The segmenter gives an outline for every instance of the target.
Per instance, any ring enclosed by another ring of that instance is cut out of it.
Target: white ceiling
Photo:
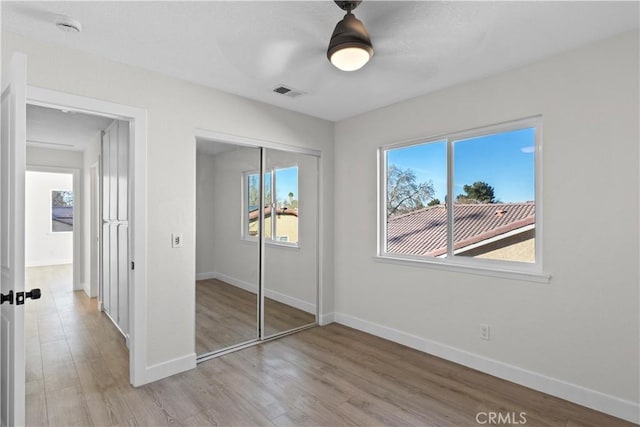
[[[344,13],[332,1],[256,2],[2,2],[2,29],[97,54],[112,60],[145,68],[321,118],[336,121],[422,94],[519,66],[573,47],[637,28],[639,24],[639,2],[596,1],[592,2],[401,2],[363,1],[355,12],[369,30],[375,50],[374,58],[363,69],[350,73],[341,72],[327,62],[326,50],[331,32]],[[66,14],[82,22],[83,30],[81,34],[63,33],[54,26],[55,14]],[[274,93],[272,89],[282,83],[308,94],[293,99]]]
[[[32,105],[27,105],[27,146],[41,148],[80,151],[85,151],[90,144],[96,144],[101,131],[107,128],[114,120],[109,118],[73,112],[67,113],[54,109]]]

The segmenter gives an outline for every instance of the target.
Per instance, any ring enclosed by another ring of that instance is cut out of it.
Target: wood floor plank
[[[67,388],[71,386],[75,386],[80,384],[79,378],[73,360],[69,359],[68,361],[59,362],[45,365],[44,370],[44,379],[45,389],[47,393],[52,393],[58,390]]]
[[[222,388],[217,388],[210,391],[210,400],[208,409],[184,420],[184,424],[190,426],[210,425],[223,426],[268,426],[272,425],[271,421],[262,414],[259,409],[252,406],[245,400],[241,398],[237,398],[234,394]]]
[[[43,380],[34,380],[26,382],[26,402],[27,400],[25,419],[27,426],[39,426],[48,425],[47,413],[46,396]]]
[[[58,390],[54,392],[47,392],[46,396],[47,402],[47,415],[49,426],[88,426],[92,424],[82,391],[79,385],[75,385],[70,387]]]
[[[97,426],[114,426],[129,422],[136,418],[124,401],[122,396],[117,389],[111,388],[94,395],[86,400],[88,411],[94,425]]]
[[[134,415],[136,423],[141,426],[174,426],[180,423],[174,414],[170,413],[167,409],[163,407],[161,402],[155,401],[152,396],[146,392],[145,386],[137,389],[127,385],[122,385],[118,390],[126,404]]]

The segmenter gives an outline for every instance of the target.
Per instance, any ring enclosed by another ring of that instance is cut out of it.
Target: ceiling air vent
[[[305,94],[304,92],[282,85],[279,86],[273,89],[273,92],[290,97],[290,98],[294,98],[299,96]]]

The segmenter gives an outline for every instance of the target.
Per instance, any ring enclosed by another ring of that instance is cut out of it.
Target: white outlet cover
[[[484,340],[490,340],[490,326],[487,324],[480,324],[480,338]]]
[[[171,247],[174,248],[179,248],[183,247],[183,240],[182,233],[172,233],[171,236]]]

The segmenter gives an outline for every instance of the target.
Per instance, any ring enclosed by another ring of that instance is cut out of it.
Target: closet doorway
[[[196,139],[196,310],[195,347],[199,362],[270,339],[317,325],[319,280],[319,153],[311,150],[266,146],[256,141],[240,140],[203,132]]]

